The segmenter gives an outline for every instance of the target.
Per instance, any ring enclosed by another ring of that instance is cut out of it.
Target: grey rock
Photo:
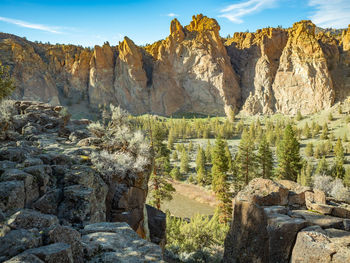
[[[310,211],[304,210],[294,210],[290,213],[291,217],[301,217],[310,223],[310,225],[317,225],[325,229],[326,228],[330,228],[345,229],[344,220],[341,218],[339,218]]]
[[[54,189],[47,192],[41,197],[33,203],[33,208],[43,213],[54,214],[52,215],[57,215],[57,212],[58,206],[61,201],[63,197],[62,190],[58,189]]]
[[[21,148],[4,147],[0,149],[0,161],[8,160],[9,161],[20,163],[24,161],[25,157],[25,155]]]
[[[24,209],[17,212],[10,217],[7,221],[7,225],[8,225],[13,229],[27,229],[36,228],[40,230],[47,228],[55,224],[58,224],[59,222],[57,217],[53,215],[43,214],[37,211],[29,209]]]
[[[4,236],[0,238],[0,257],[5,257],[8,259],[28,249],[37,247],[42,245],[42,238],[38,230],[34,229],[29,230],[21,229],[13,230],[9,232]]]
[[[74,262],[70,245],[63,243],[54,243],[56,244],[51,244],[49,245],[36,248],[27,250],[22,253],[25,254],[32,254],[36,256],[43,261],[47,263],[72,263]]]
[[[88,262],[101,262],[101,260],[106,260],[106,262],[162,262],[162,252],[160,247],[145,240],[140,238],[126,223],[98,223],[85,226],[83,233],[84,233],[83,240],[88,246],[89,252],[92,256],[92,259]]]
[[[81,241],[81,237],[80,233],[76,230],[70,227],[58,225],[51,227],[48,233],[48,239],[49,243],[60,243],[58,242],[69,244],[71,247],[73,258],[75,263],[82,262],[84,262],[84,251],[83,253],[84,246]]]
[[[146,204],[147,218],[148,226],[150,237],[151,242],[163,246],[165,246],[166,238],[166,214],[159,210],[151,206],[147,205]]]
[[[22,208],[24,208],[25,202],[25,194],[24,183],[21,181],[6,181],[4,182],[0,182],[0,209],[5,212],[12,212]]]
[[[29,157],[31,158],[27,158],[23,163],[24,167],[35,166],[39,165],[43,165],[43,161],[39,158],[35,158]]]
[[[26,207],[29,207],[39,196],[39,187],[36,180],[33,175],[27,173],[21,170],[17,169],[8,169],[1,177],[1,181],[23,181],[25,190],[25,203]]]

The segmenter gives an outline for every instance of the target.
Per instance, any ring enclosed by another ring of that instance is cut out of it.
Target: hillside
[[[4,65],[9,65],[17,87],[13,98],[28,100],[38,100],[56,105],[60,104],[79,108],[81,112],[91,111],[101,104],[115,103],[135,114],[151,113],[168,116],[180,113],[196,113],[208,115],[223,115],[231,110],[241,111],[247,114],[268,114],[273,113],[294,114],[299,110],[305,115],[329,108],[336,102],[345,100],[350,92],[350,29],[342,30],[341,33],[318,30],[311,21],[302,21],[295,23],[290,29],[274,28],[265,28],[252,33],[235,33],[231,39],[223,39],[219,33],[220,27],[216,20],[202,15],[196,15],[188,26],[182,26],[175,18],[171,23],[169,36],[165,39],[144,47],[140,47],[127,37],[117,46],[110,46],[107,42],[102,46],[96,46],[92,49],[71,45],[56,45],[35,43],[13,35],[0,33],[0,60]]]

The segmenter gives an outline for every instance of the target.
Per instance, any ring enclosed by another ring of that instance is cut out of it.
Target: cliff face
[[[77,103],[85,100],[93,107],[106,103],[118,104],[132,113],[139,114],[149,112],[164,115],[187,112],[218,115],[223,115],[230,108],[250,114],[281,112],[287,114],[293,114],[300,110],[303,114],[311,113],[331,106],[335,101],[344,100],[350,93],[350,28],[337,35],[326,32],[315,33],[315,25],[310,21],[296,22],[291,29],[269,28],[258,30],[254,33],[235,33],[233,38],[224,39],[219,36],[220,27],[215,19],[211,19],[202,15],[196,15],[190,24],[184,27],[175,18],[171,23],[169,36],[165,39],[143,48],[136,46],[127,36],[116,48],[106,43],[101,47],[96,45],[93,50],[71,45],[54,45],[34,43],[12,35],[0,34],[0,61],[9,66],[18,86],[14,96],[19,99],[34,99],[55,104]]]

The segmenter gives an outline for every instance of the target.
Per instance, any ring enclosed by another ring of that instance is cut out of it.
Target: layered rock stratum
[[[337,101],[345,100],[350,93],[350,29],[331,31],[322,30],[309,21],[304,20],[296,23],[290,28],[265,28],[252,33],[235,33],[232,38],[222,38],[219,33],[220,27],[216,20],[202,15],[193,16],[189,25],[183,27],[176,18],[171,23],[169,36],[165,39],[144,47],[140,47],[127,37],[117,46],[110,46],[108,42],[102,46],[96,46],[92,49],[71,45],[56,45],[35,43],[13,35],[0,33],[0,61],[10,66],[17,88],[13,97],[19,99],[33,99],[57,105],[75,104],[83,101],[93,107],[103,104],[113,103],[126,109],[133,114],[152,113],[170,116],[179,113],[194,113],[216,115],[223,115],[231,109],[249,114],[268,114],[278,112],[286,114],[294,114],[299,111],[304,114],[312,113],[330,107]]]

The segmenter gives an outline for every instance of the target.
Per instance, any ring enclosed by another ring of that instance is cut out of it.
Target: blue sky
[[[169,33],[170,22],[175,16],[183,25],[187,25],[191,20],[193,14],[202,13],[217,20],[222,28],[220,32],[222,36],[248,30],[252,32],[259,28],[270,26],[277,26],[290,27],[294,22],[304,19],[312,19],[318,26],[327,27],[343,28],[350,24],[350,0],[178,0],[174,1],[170,0],[116,0],[112,1],[100,0],[91,1],[41,0],[16,1],[11,0],[0,0],[0,31],[26,37],[30,40],[54,43],[69,43],[87,46],[102,45],[106,40],[115,46],[126,35],[139,45],[153,42],[165,38]]]

